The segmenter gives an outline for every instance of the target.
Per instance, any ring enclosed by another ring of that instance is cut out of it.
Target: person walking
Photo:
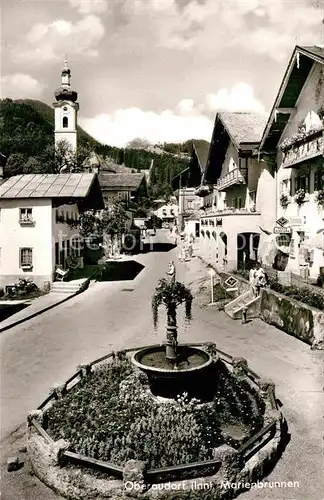
[[[266,280],[265,273],[260,263],[258,263],[256,264],[255,277],[255,282],[256,296],[259,296],[260,294],[260,290],[266,286]]]
[[[256,270],[255,265],[253,265],[250,270],[249,275],[249,281],[251,288],[252,293],[255,298],[257,296],[256,283]]]
[[[175,266],[174,261],[170,261],[166,273],[168,277],[171,282],[175,282],[176,274],[176,270]]]

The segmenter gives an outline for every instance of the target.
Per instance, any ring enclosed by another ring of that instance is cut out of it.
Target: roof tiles
[[[238,146],[242,144],[258,143],[260,142],[269,116],[268,113],[263,113],[219,112],[218,115],[231,137],[235,141]]]
[[[66,173],[64,174],[29,174],[10,177],[3,182],[0,186],[0,198],[4,199],[17,198],[57,198],[62,197],[81,198],[86,197],[92,184],[95,174],[91,173]]]

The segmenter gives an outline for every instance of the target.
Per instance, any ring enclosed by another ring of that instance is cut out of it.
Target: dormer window
[[[33,225],[34,223],[32,212],[32,208],[21,208],[20,211],[20,216],[19,221],[21,225]]]
[[[63,128],[68,128],[68,117],[66,116],[64,116],[62,122]]]

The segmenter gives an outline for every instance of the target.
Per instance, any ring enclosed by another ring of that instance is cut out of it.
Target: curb
[[[89,286],[91,280],[90,279],[86,286],[82,288],[75,293],[66,297],[66,298],[62,299],[55,303],[45,307],[45,308],[35,312],[35,313],[30,314],[30,315],[2,328],[0,326],[0,333],[4,332],[18,325],[23,323],[28,320],[38,316],[43,313],[48,311],[61,304],[65,302],[79,294],[84,292]]]
[[[34,313],[11,324],[4,327],[0,328],[0,333],[1,333],[20,324],[41,314],[65,302],[75,296],[79,294],[80,293],[79,291],[61,300]]]

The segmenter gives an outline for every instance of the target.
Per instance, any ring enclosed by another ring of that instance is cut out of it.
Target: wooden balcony
[[[284,141],[281,146],[283,153],[283,157],[281,166],[290,168],[294,166],[298,167],[300,163],[324,155],[324,141],[323,130],[319,130],[313,132],[313,133],[301,138],[297,137],[294,142],[294,136],[289,140]]]
[[[241,170],[242,169],[236,168],[224,176],[217,180],[217,189],[220,191],[224,191],[228,189],[230,187],[236,185],[242,185],[246,184],[246,182],[243,174]]]

